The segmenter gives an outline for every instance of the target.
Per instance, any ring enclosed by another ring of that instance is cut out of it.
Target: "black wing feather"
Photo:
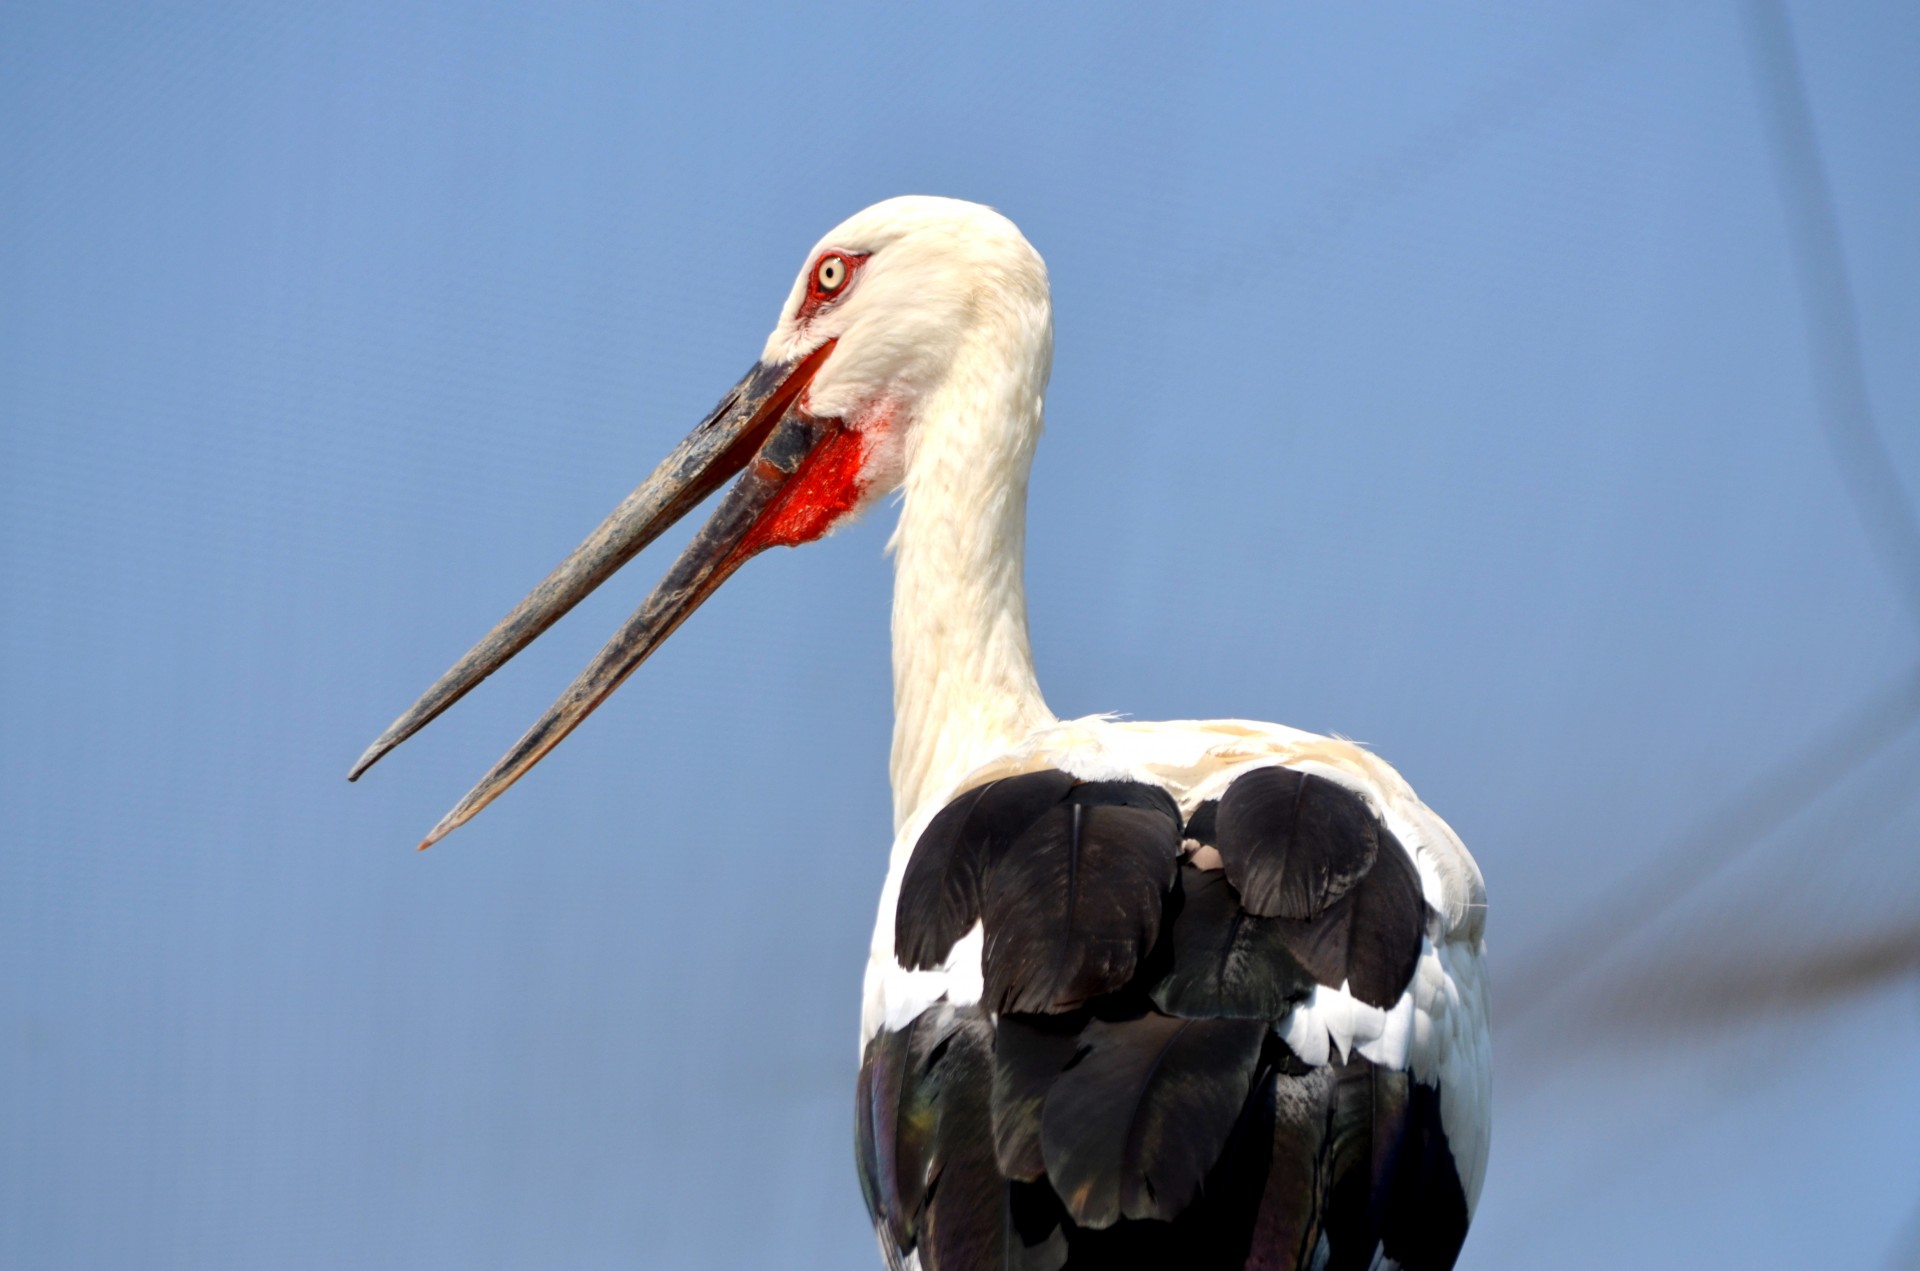
[[[1379,829],[1381,845],[1373,868],[1310,921],[1276,917],[1265,921],[1314,981],[1335,988],[1347,983],[1357,999],[1386,1010],[1396,1002],[1412,978],[1419,959],[1428,916],[1417,871],[1390,831]]]
[[[1081,1053],[1047,1093],[1042,1121],[1042,1142],[1047,1174],[1073,1219],[1082,1226],[1105,1227],[1122,1218],[1171,1220],[1195,1198],[1201,1184],[1220,1156],[1249,1094],[1267,1025],[1259,1020],[1183,1019],[1152,1013],[1126,1021],[1092,1020],[1081,1035]]]
[[[1013,1242],[1006,1181],[994,1160],[991,1126],[992,1025],[976,1007],[953,1012],[951,1027],[929,1053],[927,1075],[937,1075],[934,1124],[931,1139],[924,1215],[919,1240],[924,1263],[934,1266],[985,1267],[1007,1262],[1007,1246]]]
[[[937,968],[975,922],[984,923],[983,998],[975,1007],[938,1002],[908,1027],[870,1041],[860,1080],[859,1158],[868,1204],[894,1266],[916,1251],[923,1271],[986,1268],[1032,1271],[1153,1264],[1198,1268],[1366,1267],[1382,1254],[1411,1271],[1446,1271],[1466,1234],[1467,1210],[1433,1089],[1355,1054],[1312,1067],[1288,1050],[1273,1028],[1320,983],[1385,1009],[1408,989],[1430,920],[1413,860],[1364,799],[1333,781],[1276,767],[1248,771],[1184,822],[1168,792],[1144,782],[1082,782],[1055,770],[1000,780],[961,795],[928,824],[901,879],[895,950],[903,966]],[[1217,847],[1223,868],[1207,870],[1180,855],[1183,840]]]
[[[1463,1190],[1439,1121],[1438,1092],[1408,1076],[1355,1056],[1321,1068],[1284,1060],[1271,1079],[1273,1154],[1250,1245],[1258,1256],[1248,1266],[1294,1269],[1314,1265],[1315,1249],[1326,1243],[1326,1271],[1369,1268],[1380,1253],[1407,1271],[1446,1271],[1454,1266],[1466,1236],[1469,1218]]]
[[[996,1029],[993,1083],[993,1125],[997,1159],[1001,1170],[1010,1178],[1033,1182],[1045,1173],[1041,1142],[1041,1112],[1047,1092],[1079,1051],[1081,1033],[1090,1018],[1085,1011],[1065,1014],[1010,1014],[1001,1016]]]
[[[891,1265],[898,1263],[901,1250],[912,1248],[924,1195],[924,1167],[931,1116],[928,1111],[930,1094],[910,1069],[913,1036],[919,1020],[904,1030],[880,1032],[868,1043],[859,1078],[856,1126],[856,1147],[863,1193]]]
[[[994,1027],[978,1006],[957,1008],[943,1002],[929,1009],[902,1030],[881,1032],[868,1045],[861,1073],[856,1152],[868,1205],[890,1267],[903,1268],[908,1254],[918,1250],[923,1268],[1016,1268],[1020,1271],[1057,1271],[1065,1257],[1064,1238],[1044,1208],[1021,1202],[995,1161],[992,1106]]]
[[[1391,1196],[1383,1232],[1384,1252],[1406,1271],[1446,1271],[1454,1265],[1466,1237],[1470,1218],[1463,1189],[1441,1119],[1439,1091],[1428,1085],[1409,1081],[1401,1138],[1391,1177]]]
[[[1053,769],[990,782],[960,795],[934,817],[918,841],[903,877],[896,913],[895,952],[902,966],[923,971],[944,965],[954,945],[981,917],[980,895],[982,875],[991,858],[1068,793],[1075,783],[1069,775]]]
[[[1246,912],[1223,872],[1183,865],[1179,873],[1183,904],[1169,934],[1170,964],[1149,991],[1155,1005],[1166,1014],[1189,1017],[1234,1017],[1274,1021],[1284,1018],[1294,1003],[1307,997],[1317,982],[1292,952],[1293,933],[1285,930],[1285,920],[1259,917]]]
[[[1217,807],[1217,844],[1228,875],[1249,913],[1311,921],[1371,870],[1380,851],[1378,822],[1361,797],[1327,779],[1271,766],[1250,772],[1231,783]]]
[[[1085,786],[1043,814],[991,862],[980,902],[986,929],[984,969],[986,1000],[996,1012],[1064,1012],[1126,985],[1159,936],[1162,901],[1178,869],[1179,819],[1151,800],[1146,806],[1113,798],[1111,790]]]

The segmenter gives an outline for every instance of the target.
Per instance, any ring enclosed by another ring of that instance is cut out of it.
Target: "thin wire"
[[[1916,1206],[1897,1235],[1891,1252],[1886,1262],[1887,1271],[1920,1271],[1920,1206]]]
[[[1920,525],[1875,420],[1867,388],[1856,313],[1837,218],[1788,19],[1779,0],[1747,0],[1749,47],[1780,189],[1805,316],[1810,358],[1819,404],[1819,420],[1848,495],[1883,569],[1920,623]]]
[[[1920,666],[1916,666],[1854,707],[1836,725],[1741,788],[1694,829],[1660,852],[1650,865],[1611,889],[1576,923],[1559,928],[1551,947],[1519,961],[1525,971],[1501,989],[1495,1028],[1508,1031],[1611,960],[1624,945],[1703,884],[1831,790],[1920,721]]]
[[[1660,942],[1643,941],[1636,956],[1579,998],[1578,1023],[1542,1032],[1547,1054],[1560,1050],[1587,1051],[1610,1040],[1639,1047],[1652,1032],[1693,1032],[1712,1024],[1730,1024],[1820,1007],[1920,969],[1920,908],[1906,905],[1892,921],[1863,922],[1857,898],[1821,916],[1815,898],[1797,894],[1784,908],[1750,902],[1691,915],[1684,931]],[[1865,843],[1906,813],[1920,795],[1920,786],[1907,781],[1872,783],[1877,797],[1840,800],[1814,820],[1790,850],[1801,856],[1810,844]],[[1895,753],[1892,763],[1904,774],[1912,755]]]
[[[1920,527],[1874,419],[1866,384],[1857,318],[1834,208],[1787,17],[1779,0],[1747,0],[1746,13],[1751,53],[1793,251],[1821,425],[1849,500],[1869,539],[1870,548],[1916,621],[1920,621]],[[1613,890],[1539,957],[1523,961],[1526,970],[1518,982],[1503,989],[1495,1027],[1508,1031],[1599,967],[1685,897],[1842,782],[1920,720],[1920,666],[1845,715],[1839,724],[1752,783],[1657,857],[1652,866]],[[1888,1265],[1898,1271],[1920,1267],[1920,1210],[1916,1210],[1897,1237]]]
[[[1883,570],[1907,604],[1911,616],[1920,623],[1920,526],[1874,418],[1860,345],[1858,322],[1837,218],[1789,19],[1780,0],[1748,0],[1746,7],[1749,46],[1776,165],[1802,297],[1814,379],[1821,403],[1820,420],[1845,488]],[[1916,1211],[1895,1248],[1894,1266],[1920,1267],[1920,1212]]]
[[[1626,54],[1670,17],[1689,5],[1688,0],[1641,0],[1636,4],[1603,6],[1556,51],[1470,95],[1380,156],[1320,191],[1295,221],[1272,226],[1254,239],[1234,241],[1212,258],[1212,267],[1193,270],[1197,281],[1185,291],[1199,303],[1227,289],[1266,285],[1273,269],[1306,255],[1314,246],[1340,236],[1368,211],[1387,204],[1449,171],[1538,116],[1597,68]],[[1265,268],[1248,270],[1248,260],[1261,260]]]
[[[1793,249],[1822,427],[1847,494],[1889,579],[1920,622],[1920,527],[1874,419],[1866,384],[1854,306],[1834,207],[1788,20],[1779,0],[1747,0],[1749,45]],[[1696,832],[1679,840],[1646,870],[1610,893],[1557,949],[1526,963],[1528,973],[1503,995],[1502,1025],[1525,1019],[1573,980],[1584,977],[1686,894],[1747,851],[1905,731],[1920,708],[1920,677],[1910,673],[1887,701],[1871,701],[1781,769],[1770,772]]]

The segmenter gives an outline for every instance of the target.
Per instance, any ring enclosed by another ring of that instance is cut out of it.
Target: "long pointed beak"
[[[531,768],[595,709],[742,563],[768,544],[755,541],[752,532],[778,505],[781,492],[834,425],[797,410],[797,403],[832,349],[831,341],[792,364],[757,364],[683,442],[542,582],[369,746],[347,775],[350,782],[427,724],[536,638],[630,559],[736,473],[745,473],[651,594],[542,718],[432,830],[419,846],[428,847],[477,813]]]

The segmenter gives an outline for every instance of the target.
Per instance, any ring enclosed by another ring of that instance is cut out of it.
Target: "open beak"
[[[422,841],[423,850],[466,822],[534,766],[615,690],[739,565],[775,540],[757,531],[779,516],[784,494],[822,441],[839,431],[837,423],[810,416],[797,405],[833,347],[830,341],[792,364],[758,364],[732,389],[709,416],[559,566],[411,706],[366,750],[347,775],[351,782],[520,651],[654,539],[738,472],[744,474],[651,594],[546,713]]]

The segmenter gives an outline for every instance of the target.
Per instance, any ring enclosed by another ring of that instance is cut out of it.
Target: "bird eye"
[[[822,293],[835,293],[845,282],[848,275],[848,262],[844,257],[837,255],[828,255],[823,257],[816,269],[816,285]]]

